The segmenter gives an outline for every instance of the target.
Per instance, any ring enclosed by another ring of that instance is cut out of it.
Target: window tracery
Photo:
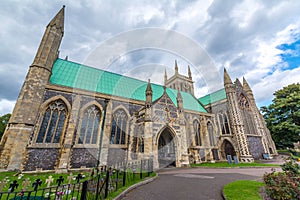
[[[210,146],[214,146],[215,141],[214,140],[213,130],[213,126],[211,122],[208,122],[207,125],[208,132],[210,144]]]
[[[55,101],[54,101],[49,104],[43,116],[38,135],[36,141],[36,143],[59,143],[63,130],[65,124],[65,120],[67,115],[67,111],[65,103],[61,100],[60,99]]]
[[[93,105],[91,106],[90,106],[86,109],[85,110],[80,121],[79,132],[78,144],[96,144],[97,142],[98,135],[100,128],[99,129],[100,124],[101,112],[99,108]]]
[[[118,110],[114,112],[112,122],[110,140],[110,144],[126,144],[126,140],[127,124],[128,119],[127,115],[123,109],[118,109]]]
[[[202,146],[202,143],[200,133],[200,123],[196,120],[194,120],[193,124],[195,136],[195,145],[198,146]]]

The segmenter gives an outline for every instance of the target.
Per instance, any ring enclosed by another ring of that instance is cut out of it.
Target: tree
[[[263,114],[268,127],[270,131],[277,148],[282,149],[289,147],[294,147],[293,143],[300,141],[300,84],[299,83],[295,84],[292,84],[279,90],[274,93],[274,98],[269,106],[265,107],[260,107]]]
[[[7,124],[10,118],[11,114],[6,114],[0,117],[0,139],[1,139],[4,132]]]

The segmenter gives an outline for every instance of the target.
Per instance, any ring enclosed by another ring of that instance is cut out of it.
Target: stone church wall
[[[246,138],[248,139],[249,147],[250,152],[254,159],[260,159],[262,158],[262,154],[265,153],[264,151],[262,142],[261,137],[257,137],[249,136]]]
[[[108,158],[107,162],[108,166],[110,166],[124,162],[126,158],[127,154],[127,150],[122,148],[109,148],[108,153]]]
[[[96,148],[73,148],[72,151],[71,161],[70,162],[71,168],[79,168],[83,166],[84,166],[88,168],[92,168],[96,166],[97,164],[98,149]]]
[[[25,164],[24,169],[26,171],[34,171],[38,168],[42,168],[42,170],[54,170],[59,156],[59,149],[57,148],[32,148],[28,149],[28,158]]]

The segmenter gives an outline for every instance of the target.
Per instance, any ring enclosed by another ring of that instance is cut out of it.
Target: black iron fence
[[[41,180],[36,180],[32,185],[32,190],[23,190],[19,191],[13,186],[19,183],[15,182],[12,182],[10,188],[11,188],[9,192],[0,192],[0,200],[93,200],[106,199],[110,193],[116,192],[120,188],[126,186],[132,185],[134,183],[151,175],[153,171],[153,161],[150,159],[146,160],[141,160],[136,162],[116,164],[117,165],[111,167],[103,166],[99,169],[95,169],[91,174],[89,179],[82,182],[80,182],[81,177],[77,176],[76,179],[76,183],[68,184],[63,184],[58,181],[59,184],[57,186],[45,188],[39,188],[39,181]]]

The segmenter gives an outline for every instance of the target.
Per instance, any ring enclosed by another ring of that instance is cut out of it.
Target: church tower
[[[224,86],[226,93],[227,98],[230,117],[234,134],[235,140],[237,143],[239,149],[240,157],[241,162],[253,162],[254,160],[250,152],[247,137],[244,130],[244,126],[242,117],[239,109],[238,108],[238,102],[234,85],[232,81],[225,68],[224,69]],[[235,84],[240,84],[239,81]]]
[[[191,71],[189,65],[188,68],[188,76],[186,76],[179,74],[178,69],[178,65],[176,59],[175,62],[175,74],[171,77],[168,80],[166,72],[165,73],[164,80],[165,86],[171,88],[181,91],[191,93],[193,96],[194,94],[194,88]]]
[[[52,67],[54,62],[58,56],[58,51],[64,32],[64,11],[65,5],[50,22],[47,26],[38,50],[31,66],[30,67],[23,85],[7,127],[1,141],[2,150],[1,155],[1,160],[0,168],[4,168],[9,170],[20,169],[22,162],[26,153],[26,148],[28,141],[36,122],[38,114],[43,98],[45,87],[48,83],[52,72]]]

